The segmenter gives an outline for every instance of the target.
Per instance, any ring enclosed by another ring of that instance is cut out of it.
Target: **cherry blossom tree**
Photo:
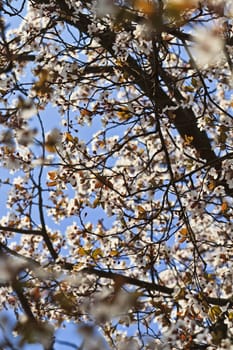
[[[65,342],[63,347],[88,350],[103,349],[131,350],[184,349],[233,349],[233,143],[233,65],[232,0],[24,0],[20,2],[5,0],[0,2],[0,102],[1,134],[0,138],[1,190],[3,209],[0,219],[0,292],[2,308],[15,314],[14,333],[21,349],[27,344],[40,343],[45,350],[57,349],[55,330],[68,322],[75,323],[82,345]],[[4,335],[0,348],[15,349],[16,345],[8,335],[9,319],[0,316],[0,327]]]

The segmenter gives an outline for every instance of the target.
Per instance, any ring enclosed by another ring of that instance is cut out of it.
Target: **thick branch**
[[[43,232],[39,230],[27,229],[23,229],[15,227],[4,226],[0,226],[0,231],[11,232],[22,234],[26,234],[29,235],[27,234],[36,235],[41,235],[42,237],[43,233]]]
[[[12,282],[11,284],[13,289],[17,296],[25,313],[30,320],[34,322],[36,322],[36,319],[33,313],[32,312],[31,308],[25,295],[24,294],[22,286],[20,281],[19,281],[15,278]]]
[[[166,296],[172,296],[175,290],[173,288],[158,284],[141,280],[140,279],[124,275],[110,271],[100,270],[94,267],[88,267],[81,270],[80,272],[90,274],[97,276],[101,278],[106,278],[115,281],[120,280],[122,283],[139,287],[147,291],[152,291],[160,293]],[[197,299],[203,300],[209,304],[221,306],[230,305],[228,306],[233,306],[233,302],[231,299],[210,297],[202,293],[203,294],[197,295]],[[62,267],[72,272],[75,266],[76,265],[69,263],[62,263]]]
[[[138,279],[133,277],[126,276],[116,273],[109,271],[99,270],[95,268],[89,267],[84,269],[83,268],[82,272],[85,273],[93,274],[99,277],[106,278],[114,280],[121,280],[122,284],[127,284],[137,286],[144,289],[148,291],[154,291],[165,294],[170,295],[174,292],[173,288],[171,288],[161,285],[144,281]]]

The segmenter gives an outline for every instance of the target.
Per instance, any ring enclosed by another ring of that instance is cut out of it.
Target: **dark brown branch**
[[[110,271],[100,270],[94,267],[88,267],[80,270],[81,273],[92,274],[101,278],[105,278],[110,279],[114,281],[120,280],[122,284],[126,284],[136,286],[150,292],[154,291],[162,294],[165,296],[172,296],[174,292],[174,288],[169,287],[158,284],[145,281],[139,279],[134,277],[127,276],[117,273]],[[210,297],[202,293],[203,294],[197,295],[197,299],[201,301],[203,300],[209,304],[215,305],[222,306],[229,304],[229,306],[233,306],[233,301],[229,300],[231,299]],[[71,263],[62,263],[62,267],[72,272],[75,266],[75,265]]]
[[[138,279],[133,277],[126,276],[116,273],[109,271],[107,271],[99,270],[93,267],[88,267],[90,268],[84,268],[81,272],[86,273],[93,274],[99,277],[112,279],[113,280],[121,280],[123,284],[127,284],[137,286],[148,291],[152,291],[157,292],[171,296],[174,292],[174,288],[172,288],[157,284],[144,281]],[[198,299],[203,300],[209,304],[215,305],[224,306],[228,304],[233,306],[233,302],[231,300],[223,298],[216,298],[207,296],[203,294],[201,298],[198,297]]]
[[[127,284],[137,286],[144,289],[148,291],[154,291],[165,294],[170,295],[174,292],[173,288],[171,288],[161,285],[144,281],[138,279],[133,277],[126,276],[116,273],[109,271],[99,270],[95,268],[90,267],[82,270],[83,273],[86,273],[93,274],[99,277],[106,278],[114,280],[121,280],[122,284]]]
[[[41,235],[42,237],[43,233],[43,232],[39,230],[27,229],[23,229],[15,227],[4,226],[0,226],[0,232],[1,230],[3,231],[12,232],[22,234],[37,235]]]
[[[15,277],[11,283],[12,287],[18,298],[24,311],[27,316],[31,321],[36,322],[36,319],[33,313],[25,295],[24,294],[22,286],[22,283],[16,279]]]

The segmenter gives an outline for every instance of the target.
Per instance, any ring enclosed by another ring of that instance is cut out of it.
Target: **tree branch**
[[[110,271],[100,270],[94,267],[87,267],[79,271],[82,273],[92,274],[101,278],[105,278],[110,279],[114,281],[119,280],[124,284],[136,286],[149,291],[159,292],[165,296],[172,296],[176,289],[158,284],[145,281],[132,277]],[[212,305],[224,306],[228,304],[229,306],[233,306],[233,300],[224,298],[220,298],[210,297],[202,293],[197,294],[197,300],[204,301]],[[75,264],[65,262],[60,265],[65,269],[70,271],[74,271]]]

